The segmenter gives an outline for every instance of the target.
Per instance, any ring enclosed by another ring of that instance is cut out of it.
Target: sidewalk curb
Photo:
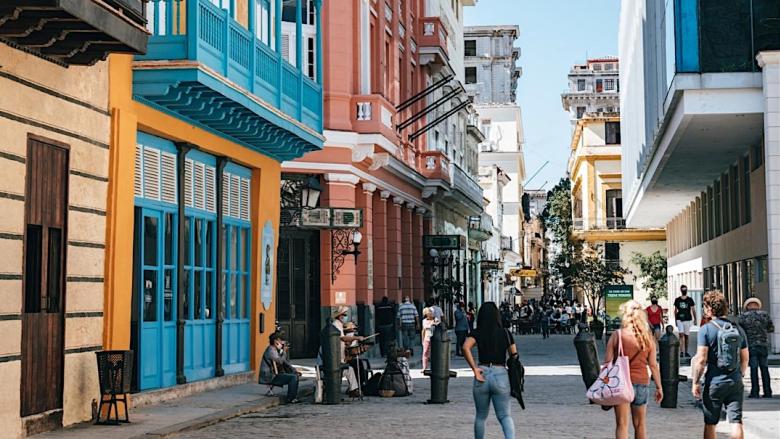
[[[281,398],[277,396],[273,397],[266,397],[223,410],[188,421],[175,424],[132,437],[132,439],[167,438],[184,432],[196,430],[225,421],[248,414],[267,410],[281,404]],[[313,394],[314,388],[314,384],[310,382],[306,382],[301,385],[300,396],[307,397]]]

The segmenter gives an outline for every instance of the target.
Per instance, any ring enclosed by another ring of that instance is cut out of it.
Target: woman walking
[[[475,439],[483,439],[485,432],[485,423],[488,416],[491,400],[496,415],[502,428],[505,439],[515,439],[514,423],[511,416],[510,401],[510,385],[508,372],[506,366],[507,355],[516,357],[517,353],[515,342],[509,331],[503,328],[501,315],[494,302],[486,302],[481,306],[477,318],[477,328],[470,333],[463,345],[463,353],[467,362],[473,371],[475,376],[473,384],[473,394],[476,411],[474,426],[474,433]],[[479,364],[476,363],[471,351],[476,344],[478,351]]]
[[[635,399],[630,403],[622,404],[614,407],[616,420],[616,439],[628,439],[629,423],[629,416],[632,421],[635,433],[635,439],[646,439],[646,413],[649,394],[649,385],[648,366],[656,387],[655,398],[656,403],[660,403],[663,398],[659,369],[656,358],[656,344],[648,320],[646,312],[638,302],[632,300],[621,305],[620,309],[622,316],[621,329],[612,334],[606,348],[605,363],[610,363],[616,358],[619,342],[622,337],[623,352],[629,359],[630,374],[635,393]]]

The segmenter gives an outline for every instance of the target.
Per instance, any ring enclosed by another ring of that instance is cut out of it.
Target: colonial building
[[[570,90],[562,95],[565,110],[577,105],[592,109],[596,108],[595,112],[571,113],[575,119],[568,170],[571,181],[575,236],[583,240],[587,246],[599,248],[606,262],[627,269],[630,273],[624,278],[625,284],[633,286],[634,298],[642,304],[649,300],[649,293],[643,287],[638,267],[631,260],[635,254],[649,255],[657,251],[665,254],[665,232],[663,228],[641,227],[626,227],[623,210],[621,162],[622,150],[620,124],[620,113],[615,111],[616,106],[602,107],[603,102],[616,99],[616,89],[605,89],[594,91],[588,88],[578,93],[583,70],[575,66],[569,74]],[[616,58],[602,58],[588,61],[587,65],[592,72],[607,71],[607,65],[611,66],[608,71],[617,74],[619,66]],[[602,94],[608,94],[607,100],[601,98]]]
[[[276,319],[276,251],[278,236],[281,163],[322,147],[322,75],[319,1],[189,0],[161,0],[146,3],[147,28],[151,35],[145,56],[113,56],[110,60],[111,155],[109,162],[105,312],[105,347],[112,349],[132,349],[135,353],[134,391],[176,387],[177,396],[196,389],[252,379]]]
[[[780,236],[777,231],[780,209],[778,180],[780,145],[780,32],[774,24],[780,19],[780,5],[774,0],[746,2],[672,2],[665,5],[647,1],[630,2],[621,12],[621,59],[633,67],[621,72],[621,106],[627,113],[622,122],[624,144],[623,185],[625,192],[625,216],[630,227],[667,227],[669,294],[673,301],[683,283],[689,286],[698,304],[702,290],[717,288],[726,293],[732,315],[740,312],[745,298],[759,296],[777,326],[780,322]],[[780,348],[780,333],[774,332],[772,346],[776,353]]]
[[[547,255],[544,233],[544,224],[540,217],[546,205],[547,192],[541,189],[535,190],[525,189],[523,196],[523,210],[524,214],[523,233],[523,268],[510,274],[520,278],[523,292],[525,298],[541,297],[544,285],[543,272]]]
[[[106,347],[104,335],[104,271],[111,146],[111,121],[109,101],[109,63],[104,60],[112,52],[145,53],[148,42],[141,0],[112,1],[42,2],[11,0],[0,4],[0,138],[0,245],[0,335],[0,377],[0,436],[15,438],[90,419],[92,399],[98,396],[98,377],[94,352]]]
[[[363,333],[372,333],[374,326],[373,305],[385,296],[397,304],[407,295],[419,304],[429,297],[443,295],[451,303],[450,291],[464,299],[472,296],[475,282],[469,263],[479,261],[477,236],[470,234],[469,219],[482,213],[482,192],[476,181],[478,144],[482,139],[480,131],[468,123],[470,103],[463,92],[462,55],[462,29],[463,7],[475,4],[471,1],[416,0],[412,1],[355,0],[323,4],[325,149],[283,163],[282,226],[279,253],[278,321],[291,337],[294,357],[316,356],[319,333],[334,306],[352,306]],[[319,190],[319,199],[303,204],[301,194]]]
[[[562,94],[564,110],[570,113],[570,117],[573,124],[587,114],[614,113],[620,113],[619,93],[620,89],[619,70],[619,60],[614,57],[605,57],[589,59],[583,64],[574,64],[569,73],[569,89]]]

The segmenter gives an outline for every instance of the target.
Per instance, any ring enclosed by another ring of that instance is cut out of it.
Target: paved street
[[[333,438],[362,437],[367,433],[373,437],[458,438],[471,438],[474,409],[471,397],[471,375],[463,360],[453,360],[453,366],[460,376],[450,383],[450,405],[424,405],[429,393],[428,380],[415,370],[415,393],[412,397],[390,399],[372,398],[339,406],[327,406],[308,404],[277,407],[264,412],[250,414],[179,436],[185,438],[230,437],[234,439],[264,437],[298,438],[315,437]],[[518,337],[522,359],[527,366],[526,399],[527,410],[522,411],[515,402],[512,406],[518,438],[612,438],[613,414],[587,404],[572,342],[572,336],[554,335],[550,340],[543,340],[536,336]],[[679,408],[674,410],[660,409],[656,404],[650,405],[648,431],[650,437],[660,437],[659,431],[671,434],[676,438],[688,438],[699,437],[702,422],[700,412],[694,408],[688,385],[681,383]],[[487,437],[500,438],[500,430],[493,416],[488,419]],[[772,410],[780,410],[780,403],[776,400],[769,403]],[[726,437],[727,426],[722,424],[719,437]],[[746,422],[751,422],[751,414],[747,413]]]

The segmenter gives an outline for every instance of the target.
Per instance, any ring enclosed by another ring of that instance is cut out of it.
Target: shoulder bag
[[[635,395],[630,376],[630,361],[628,357],[624,355],[621,330],[616,331],[619,339],[618,354],[611,363],[603,365],[598,378],[590,387],[586,393],[586,397],[595,403],[604,406],[612,406],[629,403],[633,402]]]

